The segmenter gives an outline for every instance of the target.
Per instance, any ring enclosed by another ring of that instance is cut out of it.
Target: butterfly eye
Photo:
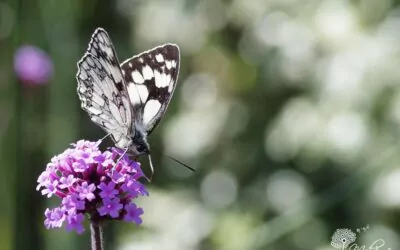
[[[148,150],[146,146],[142,144],[138,144],[136,147],[136,150],[140,153],[148,153]]]

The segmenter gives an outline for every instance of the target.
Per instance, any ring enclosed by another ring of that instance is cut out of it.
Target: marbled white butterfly
[[[77,82],[78,80],[77,92],[81,102],[81,106],[89,115],[91,119],[111,136],[117,147],[136,156],[145,154],[149,155],[151,170],[154,171],[151,162],[149,145],[146,138],[158,124],[165,113],[176,86],[178,77],[180,56],[178,46],[174,44],[165,44],[144,52],[126,60],[120,65],[113,45],[109,36],[103,28],[97,28],[93,34],[86,52],[78,63]]]

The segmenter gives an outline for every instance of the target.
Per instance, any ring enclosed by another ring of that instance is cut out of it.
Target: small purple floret
[[[119,193],[118,190],[115,189],[116,185],[114,182],[110,182],[107,184],[106,185],[103,181],[99,186],[98,184],[99,189],[103,191],[100,192],[100,197],[104,198],[108,198],[112,199],[113,198]]]
[[[80,185],[82,186],[77,186],[77,191],[79,192],[79,196],[82,200],[86,199],[90,201],[91,201],[96,198],[93,192],[95,191],[96,187],[94,184],[90,184],[90,185],[86,182],[84,182]]]
[[[143,213],[143,209],[136,206],[132,201],[139,196],[149,195],[144,185],[138,179],[144,176],[139,163],[131,160],[125,155],[115,167],[116,160],[120,158],[120,150],[113,148],[109,151],[101,152],[98,147],[99,142],[91,142],[82,140],[73,144],[73,148],[66,149],[62,154],[53,157],[47,165],[45,171],[40,174],[38,181],[37,190],[49,198],[55,196],[61,199],[60,205],[52,209],[46,209],[45,214],[45,225],[48,229],[61,227],[65,222],[67,230],[81,233],[84,231],[83,222],[86,216],[92,220],[98,222],[106,220],[122,220],[139,224],[142,222],[140,217]]]
[[[120,202],[120,199],[118,198],[111,199],[105,198],[107,199],[103,199],[103,206],[99,208],[98,209],[99,214],[103,216],[108,214],[109,215],[113,218],[115,218],[119,217],[119,213],[123,206]]]
[[[65,211],[62,209],[60,208],[56,208],[52,210],[46,209],[45,214],[46,219],[45,220],[44,225],[45,223],[46,228],[50,229],[51,228],[57,228],[61,227],[66,217],[65,215]]]
[[[47,198],[49,198],[54,194],[56,193],[57,189],[58,181],[56,180],[52,181],[49,181],[47,187],[41,191],[42,196],[43,195],[47,195]]]
[[[60,179],[60,183],[59,187],[62,188],[68,188],[72,186],[76,181],[77,179],[71,174],[69,175],[67,176],[69,177],[61,177]]]
[[[67,215],[67,224],[66,229],[69,231],[75,230],[78,234],[81,234],[84,230],[82,223],[84,220],[84,215],[80,213],[76,213],[74,210],[70,210]]]
[[[127,222],[134,222],[139,225],[142,223],[142,220],[140,216],[144,213],[143,209],[142,208],[138,208],[135,203],[131,203],[126,205],[125,206],[125,210],[126,214],[124,216],[124,220]]]
[[[62,204],[66,210],[74,209],[77,210],[84,210],[85,208],[85,201],[81,200],[80,199],[78,195],[79,194],[73,193],[63,198],[62,203]]]

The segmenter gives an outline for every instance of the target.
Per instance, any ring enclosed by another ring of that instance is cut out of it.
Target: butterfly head
[[[133,143],[130,148],[131,152],[133,152],[135,156],[146,154],[146,155],[150,154],[150,148],[148,142],[144,140],[141,141],[135,140]]]
[[[130,147],[130,151],[136,156],[143,155],[145,154],[146,155],[150,154],[150,147],[146,139],[146,134],[139,129],[138,128],[135,132],[135,134],[132,138],[132,143]]]

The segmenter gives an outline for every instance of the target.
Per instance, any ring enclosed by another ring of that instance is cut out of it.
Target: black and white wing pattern
[[[133,111],[135,115],[141,116],[143,126],[147,134],[150,134],[157,125],[165,113],[172,96],[175,89],[178,77],[180,60],[179,47],[174,44],[165,44],[144,52],[125,61],[121,65],[122,72],[126,83],[127,88],[132,105]]]
[[[125,148],[129,146],[130,140],[128,136],[134,131],[132,127],[132,112],[130,100],[115,51],[110,38],[104,29],[98,28],[93,34],[86,53],[78,63],[78,72],[76,77],[78,82],[77,92],[80,99],[82,108],[87,111],[92,121],[96,123],[108,133],[110,133],[117,146],[121,148]]]

